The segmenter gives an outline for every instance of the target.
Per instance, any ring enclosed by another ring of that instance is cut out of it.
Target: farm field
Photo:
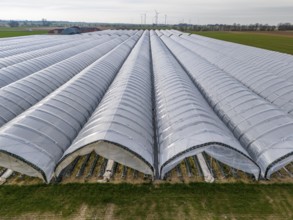
[[[0,87],[4,88],[1,94],[0,131],[0,219],[293,219],[293,150],[292,131],[293,99],[292,56],[229,43],[194,35],[190,36],[174,30],[168,31],[107,30],[78,36],[52,36],[48,35],[0,40]],[[272,89],[266,89],[269,83]],[[285,86],[286,92],[280,92]]]
[[[206,31],[208,32],[191,32],[192,34],[196,34],[221,40],[252,46],[261,48],[280,52],[289,54],[293,54],[293,32],[212,32]]]
[[[32,29],[32,31],[29,31],[29,28],[22,28],[24,27],[18,28],[7,28],[4,27],[0,28],[0,38],[10,37],[14,37],[30,35],[45,34],[46,34],[49,32],[46,30]]]
[[[0,211],[2,219],[29,219],[33,218],[38,219],[248,219],[291,219],[293,215],[293,195],[292,184],[270,184],[266,185],[233,183],[234,184],[207,184],[203,183],[183,184],[160,184],[156,185],[148,184],[135,185],[131,184],[88,184],[45,185],[18,186],[14,185],[0,186]]]
[[[140,184],[153,183],[152,177],[131,168],[115,162],[111,170],[111,176],[105,181],[104,175],[109,160],[93,153],[76,158],[70,166],[66,168],[58,178],[51,181],[52,184],[57,183],[63,184],[74,183],[85,183],[108,182],[118,184],[124,183],[135,184]],[[186,158],[169,172],[167,173],[162,182],[175,184],[173,183],[202,183],[206,181],[196,155],[192,157]],[[230,167],[216,160],[204,153],[205,162],[213,176],[215,183],[234,183],[238,182],[252,184],[256,182],[255,178],[251,175],[242,171]],[[35,185],[43,183],[41,179],[34,177],[30,177],[14,171],[5,181],[0,181],[0,185]],[[293,165],[292,163],[272,175],[269,181],[271,183],[293,183]],[[264,184],[268,184],[267,180],[261,179],[257,183]],[[7,169],[0,167],[0,177]]]
[[[214,160],[209,165],[213,171],[216,183],[207,184],[197,168],[193,157],[186,160],[167,174],[166,180],[152,181],[150,177],[130,168],[124,172],[125,167],[117,163],[108,182],[102,183],[104,170],[103,165],[106,159],[101,157],[96,163],[96,167],[92,166],[96,154],[92,154],[80,157],[74,167],[67,170],[62,179],[53,182],[49,185],[43,184],[41,180],[37,178],[25,176],[15,172],[0,188],[0,203],[5,205],[0,206],[1,219],[245,219],[249,218],[256,219],[288,219],[293,216],[292,205],[293,198],[292,179],[288,174],[292,169],[292,164],[279,172],[273,175],[271,180],[261,180],[257,182],[250,176],[240,171],[234,170]],[[207,161],[211,161],[210,157],[206,156]],[[190,170],[191,175],[187,174]]]

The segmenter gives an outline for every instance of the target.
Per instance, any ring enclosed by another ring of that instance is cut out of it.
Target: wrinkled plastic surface
[[[223,120],[252,158],[260,167],[263,176],[269,178],[271,173],[270,170],[273,166],[276,171],[283,166],[282,160],[290,157],[293,151],[293,137],[292,139],[293,119],[287,113],[258,95],[237,80],[229,74],[217,67],[190,50],[186,47],[182,47],[180,44],[166,36],[161,36],[163,40],[169,48],[185,68],[193,79],[197,86],[205,96],[219,117]]]
[[[152,40],[153,64],[155,79],[156,102],[157,104],[156,108],[159,150],[160,154],[160,168],[162,176],[186,157],[194,155],[203,151],[210,152],[212,156],[225,163],[240,170],[251,173],[257,178],[260,172],[258,167],[252,160],[245,149],[241,145],[225,125],[218,117],[212,109],[183,69],[165,46],[156,35],[152,35]]]
[[[205,151],[211,156],[228,165],[252,174],[257,178],[260,171],[262,176],[266,178],[293,160],[292,77],[293,56],[188,34],[173,30],[156,31],[146,32],[134,30],[107,30],[103,31],[71,36],[32,36],[0,39],[0,119],[0,165],[25,174],[41,178],[48,182],[78,156],[87,154],[94,151],[103,156],[150,175],[157,173],[161,177],[185,158]]]
[[[105,51],[100,46],[100,51],[94,50],[95,54],[102,56],[116,45],[117,47],[100,59],[99,59],[83,70],[61,87],[30,109],[14,119],[14,120],[2,127],[0,131],[0,151],[8,152],[14,156],[21,158],[22,161],[27,161],[36,168],[35,172],[40,172],[46,181],[50,181],[56,165],[63,154],[77,135],[92,113],[123,63],[136,39],[131,39],[119,47],[120,41],[112,42]],[[3,163],[11,163],[11,161],[0,156],[0,165],[8,166]],[[19,172],[26,173],[27,166],[18,167]]]
[[[148,174],[152,174],[153,166],[153,135],[152,116],[151,67],[150,46],[149,31],[144,33],[127,59],[118,74],[113,83],[109,88],[102,101],[73,143],[65,153],[59,166],[65,167],[70,162],[79,154],[83,154],[88,153],[94,150],[101,155]]]

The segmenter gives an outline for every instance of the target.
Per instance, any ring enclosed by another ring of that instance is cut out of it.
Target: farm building
[[[115,165],[119,164],[150,176],[155,179],[166,178],[181,163],[185,163],[188,175],[192,173],[189,168],[192,159],[206,181],[212,182],[215,177],[208,158],[214,159],[219,166],[241,171],[253,177],[257,180],[261,178],[270,179],[273,174],[285,170],[291,177],[293,154],[293,75],[293,56],[280,53],[184,33],[174,30],[148,31],[128,30],[107,30],[92,33],[68,36],[38,36],[0,39],[0,165],[5,176],[14,171],[30,176],[37,177],[48,183],[61,176],[82,156],[86,156],[85,162],[92,158],[92,163],[97,163],[97,155],[106,159],[103,164],[105,176],[110,175]]]
[[[61,28],[56,28],[54,29],[50,30],[49,29],[48,34],[61,34],[61,32],[65,29]]]
[[[66,28],[61,31],[61,34],[66,35],[80,34],[81,32],[80,28],[76,26],[74,26],[72,27]]]

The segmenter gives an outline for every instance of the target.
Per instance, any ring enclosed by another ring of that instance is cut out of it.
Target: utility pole
[[[165,13],[165,25],[167,25],[167,15]]]
[[[159,11],[158,13],[155,9],[155,20],[157,26],[158,24],[158,19]]]
[[[140,17],[141,15],[141,26],[143,23],[143,15],[141,13]]]

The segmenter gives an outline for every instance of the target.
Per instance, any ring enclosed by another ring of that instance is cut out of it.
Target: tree
[[[8,24],[9,24],[10,27],[18,27],[19,25],[20,24],[16,21],[11,20]]]
[[[278,30],[286,31],[289,30],[293,30],[293,25],[292,24],[287,22],[288,23],[280,23],[278,26]]]
[[[42,26],[50,26],[50,22],[48,21],[44,18],[42,20]]]

